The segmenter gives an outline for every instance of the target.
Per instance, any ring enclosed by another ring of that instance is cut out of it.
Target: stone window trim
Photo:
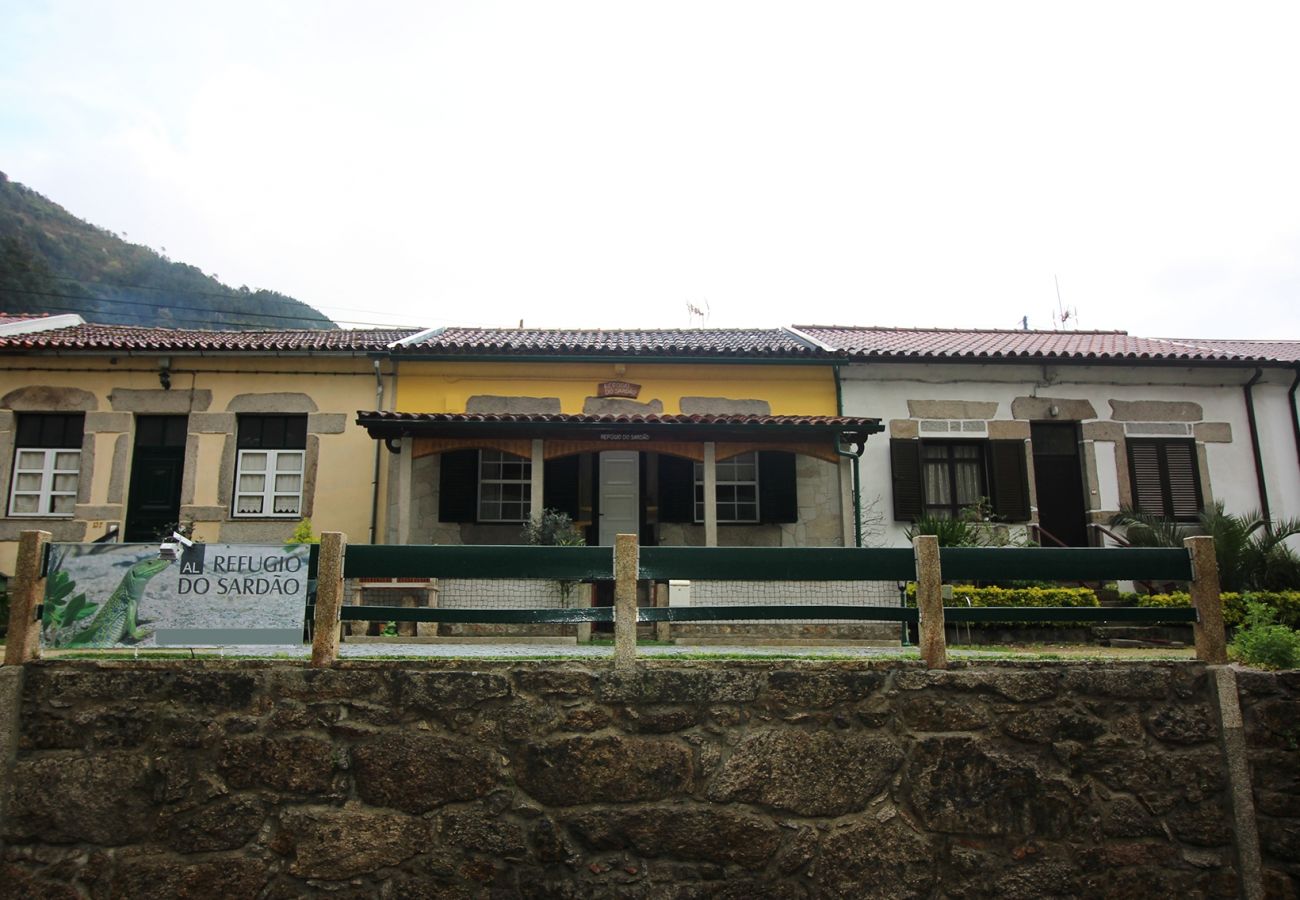
[[[717,523],[722,524],[756,524],[761,521],[760,508],[760,478],[757,452],[749,452],[715,462],[715,471]],[[704,523],[704,480],[703,463],[695,462],[694,467],[694,520],[696,524]]]
[[[10,518],[69,519],[74,518],[83,482],[80,471],[90,461],[82,451],[86,439],[83,413],[19,413],[16,417],[9,497],[6,512]]]
[[[477,521],[484,523],[523,523],[529,520],[532,510],[532,459],[492,449],[482,449],[478,451]]]

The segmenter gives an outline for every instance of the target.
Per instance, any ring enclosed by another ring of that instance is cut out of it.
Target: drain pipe
[[[377,534],[377,524],[379,501],[378,493],[381,462],[381,441],[375,440],[372,488],[372,505],[369,535],[369,543],[374,544]],[[382,412],[384,394],[383,379],[380,360],[377,358],[372,361],[376,380],[376,393],[375,410]]]
[[[1300,385],[1300,367],[1297,367],[1295,378],[1288,393],[1289,409],[1293,428],[1294,442],[1296,447],[1298,464],[1300,464],[1300,414],[1297,410],[1296,399],[1297,389]]]
[[[1249,429],[1262,515],[1267,530],[1271,533],[1272,525],[1257,425],[1252,389],[1263,377],[1263,368],[1257,367],[1253,376],[1243,387],[1247,412]]]

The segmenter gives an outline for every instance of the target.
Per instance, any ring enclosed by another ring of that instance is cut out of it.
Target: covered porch
[[[589,545],[610,545],[618,533],[636,534],[646,546],[853,546],[856,489],[852,465],[870,436],[883,430],[878,419],[819,416],[728,415],[666,415],[458,414],[362,412],[356,421],[391,451],[387,497],[386,543],[509,544],[522,542],[523,525],[550,509],[569,515]]]

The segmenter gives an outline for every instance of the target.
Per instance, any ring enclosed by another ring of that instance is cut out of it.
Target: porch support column
[[[703,489],[704,497],[703,504],[705,535],[705,547],[718,547],[717,501],[716,480],[716,444],[712,442],[704,442],[703,476]]]
[[[412,473],[413,439],[408,436],[401,438],[398,460],[397,515],[397,543],[405,545],[410,543],[410,523],[413,490]]]
[[[840,457],[838,466],[839,470],[840,502],[842,517],[842,547],[852,547],[857,545],[855,525],[853,518],[855,511],[854,496],[853,471],[849,458]]]
[[[531,519],[535,522],[540,521],[543,513],[544,497],[544,457],[543,452],[544,440],[536,437],[532,440],[531,459]]]

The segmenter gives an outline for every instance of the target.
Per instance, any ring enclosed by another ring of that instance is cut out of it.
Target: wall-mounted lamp
[[[163,390],[171,390],[171,361],[169,357],[161,357],[159,360],[159,382]]]

